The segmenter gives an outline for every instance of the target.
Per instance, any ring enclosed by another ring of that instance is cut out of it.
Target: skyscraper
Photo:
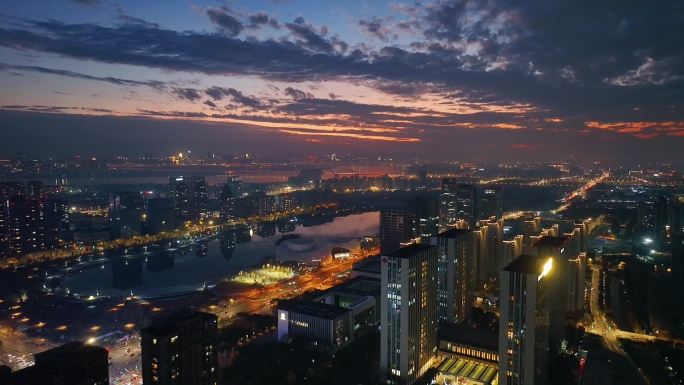
[[[546,235],[537,240],[533,245],[533,254],[545,260],[553,259],[554,272],[553,279],[549,281],[548,290],[554,300],[549,303],[549,310],[551,314],[549,348],[554,352],[558,351],[565,332],[567,321],[568,303],[574,299],[574,295],[579,289],[570,289],[570,260],[577,256],[570,256],[566,245],[568,238],[561,236],[554,236]]]
[[[434,246],[422,244],[414,244],[381,256],[381,348],[380,365],[381,375],[387,384],[411,385],[431,367],[435,355],[437,343],[437,276],[438,250]]]
[[[474,228],[477,220],[477,189],[475,185],[471,184],[463,184],[454,179],[446,178],[442,180],[442,189],[440,197],[440,226],[443,231],[446,227],[459,221],[463,221],[469,228]]]
[[[557,278],[553,259],[523,254],[517,258],[502,270],[500,278],[499,363],[499,385],[546,385],[548,381],[548,365],[550,354],[550,326],[552,315],[550,305],[554,297],[550,282]]]
[[[149,326],[141,330],[143,385],[216,385],[218,376],[216,339],[217,335],[217,317],[212,314],[197,312],[192,312],[188,310],[157,319]]]
[[[206,216],[208,203],[207,192],[207,186],[204,177],[187,177],[181,176],[173,177],[169,177],[169,197],[173,202],[176,218],[180,222],[195,220]]]
[[[225,184],[222,188],[220,196],[220,215],[221,219],[225,221],[235,218],[235,196],[233,188],[230,184]]]
[[[415,237],[415,213],[404,205],[398,205],[387,205],[381,208],[380,213],[380,244],[381,252],[388,253],[399,249],[403,244],[408,242]]]
[[[501,218],[503,210],[502,205],[502,189],[499,187],[486,187],[488,188],[483,188],[478,196],[477,209],[478,207],[478,219],[486,219],[492,217]]]
[[[440,322],[457,323],[469,319],[473,304],[472,292],[474,284],[474,260],[477,250],[475,240],[475,235],[472,231],[464,229],[451,229],[430,238],[430,244],[437,247],[438,251],[437,286],[438,318]]]
[[[437,234],[439,229],[439,202],[437,196],[425,195],[419,195],[412,199],[408,203],[408,209],[414,213],[414,218],[415,222],[414,227],[416,232],[415,237],[429,237]]]

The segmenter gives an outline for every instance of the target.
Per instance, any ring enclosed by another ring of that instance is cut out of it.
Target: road
[[[590,266],[592,276],[592,281],[590,297],[590,309],[593,320],[591,326],[585,331],[602,336],[606,345],[611,351],[624,357],[635,369],[641,376],[644,384],[650,384],[650,382],[641,369],[624,350],[621,345],[619,339],[621,338],[634,339],[643,342],[645,338],[652,336],[620,331],[617,327],[614,322],[608,319],[604,311],[601,310],[599,302],[601,269],[599,266],[594,265]]]
[[[337,276],[349,271],[355,263],[376,253],[376,250],[364,252],[355,250],[350,258],[337,261],[328,261],[310,272],[300,275],[294,279],[259,288],[253,289],[245,295],[225,301],[226,305],[209,307],[203,310],[216,314],[219,318],[219,326],[225,326],[239,313],[266,313],[271,311],[272,305],[275,300],[293,297],[308,291],[327,289],[343,281]]]

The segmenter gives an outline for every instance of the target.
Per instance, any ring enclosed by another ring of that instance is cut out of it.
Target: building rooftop
[[[213,314],[196,311],[189,311],[186,310],[173,313],[154,319],[150,325],[140,331],[151,336],[163,337],[171,333],[174,333],[179,324],[199,318],[203,321],[213,320],[217,323],[217,316]]]
[[[530,274],[541,274],[543,270],[544,264],[547,259],[542,257],[524,254],[519,256],[502,269],[505,271],[525,273]]]
[[[568,238],[563,236],[558,237],[554,236],[544,236],[534,243],[532,247],[547,247],[560,248],[566,243]]]
[[[322,302],[299,300],[288,300],[280,302],[278,308],[284,310],[301,314],[304,314],[315,317],[333,320],[341,316],[350,311],[350,310],[339,306],[327,304]]]
[[[365,272],[379,274],[381,273],[381,265],[380,254],[366,258],[365,260],[355,263],[354,264],[352,270],[360,271]]]
[[[380,293],[380,279],[362,276],[358,276],[329,289],[329,291],[334,292],[351,294],[363,296],[376,295]]]
[[[454,228],[453,229],[447,230],[438,234],[437,237],[444,238],[458,238],[466,234],[470,233],[470,230],[466,229],[462,229]]]
[[[451,324],[446,324],[440,327],[438,334],[439,339],[446,341],[470,346],[493,351],[498,351],[498,334],[489,330],[472,328]]]
[[[412,244],[402,248],[388,254],[387,257],[400,258],[409,258],[419,253],[433,249],[435,246],[424,244]]]

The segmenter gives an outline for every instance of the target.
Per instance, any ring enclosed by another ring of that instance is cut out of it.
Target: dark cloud
[[[213,102],[209,100],[206,100],[202,103],[208,106],[213,108],[217,108],[217,105]]]
[[[251,28],[259,28],[267,25],[271,27],[276,29],[280,28],[280,24],[279,24],[278,20],[270,16],[264,12],[260,12],[248,16],[249,26]]]
[[[362,28],[365,33],[380,40],[387,43],[390,39],[390,37],[393,37],[391,32],[388,28],[383,25],[383,21],[376,17],[374,17],[369,20],[359,20],[359,24]]]
[[[191,101],[196,101],[202,98],[200,94],[197,90],[190,88],[174,88],[173,93],[180,99]]]
[[[321,35],[327,33],[327,29],[323,34],[319,34],[311,24],[305,21],[301,16],[295,19],[293,23],[285,23],[285,26],[297,40],[298,45],[306,49],[317,52],[331,53],[334,52],[334,46],[332,42]]]
[[[297,89],[291,87],[287,87],[284,91],[286,95],[290,97],[295,100],[308,99],[313,98],[313,95],[307,92]]]
[[[284,25],[289,35],[275,39],[236,38],[245,24],[226,8],[214,8],[216,13],[231,16],[241,27],[234,27],[224,34],[175,31],[137,23],[114,26],[87,24],[68,24],[52,21],[34,22],[27,27],[0,27],[0,45],[21,50],[48,52],[73,58],[211,74],[242,74],[280,81],[343,80],[364,82],[386,92],[413,97],[432,92],[448,95],[447,103],[488,106],[530,105],[536,111],[546,111],[547,116],[574,116],[588,121],[681,120],[684,97],[684,45],[676,32],[682,29],[684,18],[683,4],[679,1],[647,2],[609,0],[600,2],[565,2],[557,0],[534,3],[497,0],[473,1],[438,1],[430,6],[413,5],[404,12],[412,17],[405,23],[423,34],[413,43],[401,47],[387,46],[380,49],[352,48],[322,28],[317,28],[301,17]],[[254,22],[263,22],[263,16],[257,16]]]
[[[9,71],[9,70],[25,72],[31,72],[47,74],[57,75],[81,79],[105,82],[117,85],[128,86],[146,86],[158,89],[164,88],[164,83],[160,81],[139,81],[113,77],[98,77],[66,70],[48,68],[37,66],[11,65],[4,63],[0,63],[0,71]]]
[[[240,20],[233,13],[229,8],[225,7],[221,7],[219,8],[210,8],[206,10],[207,15],[211,21],[215,24],[225,33],[230,36],[236,36],[243,30],[244,26]]]
[[[214,100],[221,100],[227,97],[231,99],[235,102],[244,106],[254,108],[258,108],[262,106],[262,102],[257,98],[250,96],[245,95],[240,91],[233,88],[226,88],[214,86],[209,88],[204,91],[209,96]]]

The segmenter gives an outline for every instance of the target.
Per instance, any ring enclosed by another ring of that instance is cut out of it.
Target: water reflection
[[[219,236],[220,245],[220,249],[223,256],[226,260],[232,258],[234,250],[235,250],[237,242],[236,231],[235,229],[229,229],[231,230],[226,230],[222,232]]]
[[[127,255],[109,255],[107,262],[95,264],[81,264],[78,269],[61,269],[50,275],[61,277],[59,281],[46,281],[46,286],[52,288],[58,286],[62,289],[69,288],[72,292],[87,295],[127,296],[132,291],[135,295],[148,296],[164,296],[195,292],[204,285],[233,275],[240,271],[262,263],[265,258],[276,257],[283,260],[311,262],[329,255],[333,247],[353,248],[358,246],[363,236],[377,234],[379,218],[377,211],[323,220],[324,224],[305,227],[303,221],[264,224],[255,227],[256,232],[244,225],[222,231],[215,239],[187,244],[175,242],[161,244],[144,250],[130,249]],[[301,247],[304,243],[312,247]]]
[[[162,272],[168,270],[173,269],[175,260],[173,252],[162,252],[150,255],[147,259],[147,271],[152,272]]]
[[[135,257],[131,258],[125,257],[112,262],[112,284],[113,288],[121,290],[129,290],[142,284],[143,280],[143,267],[144,257]]]
[[[193,246],[193,250],[196,256],[202,258],[207,256],[208,252],[208,241],[206,240],[201,240],[196,242]]]

